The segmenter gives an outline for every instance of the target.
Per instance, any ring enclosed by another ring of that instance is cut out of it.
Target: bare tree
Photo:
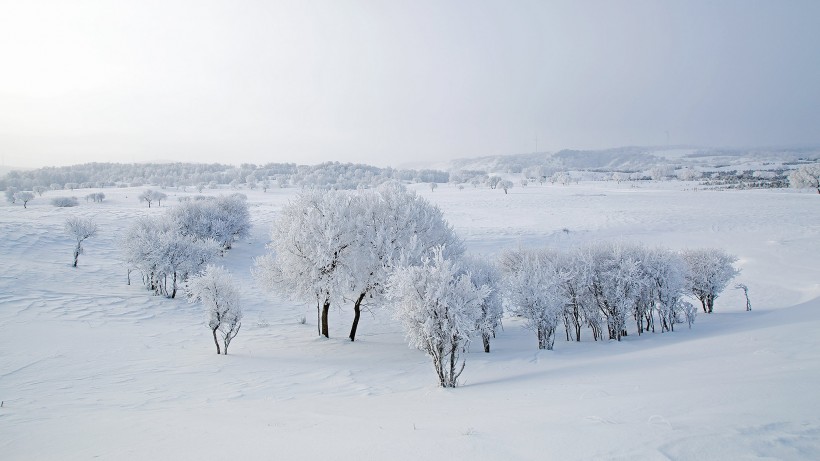
[[[147,202],[149,208],[151,208],[151,205],[154,200],[154,193],[151,189],[147,189],[141,193],[138,197],[138,199],[142,202]]]
[[[161,201],[166,199],[168,197],[165,193],[157,191],[153,191],[153,198],[157,201],[157,205],[161,207]]]
[[[748,293],[748,287],[744,284],[740,283],[734,286],[734,288],[743,290],[746,301],[746,311],[750,311],[752,310],[750,301]]]
[[[65,231],[76,240],[76,244],[73,255],[73,267],[77,267],[78,261],[78,256],[83,253],[83,249],[82,245],[83,241],[97,234],[98,226],[91,218],[83,218],[72,216],[67,219],[64,226]]]

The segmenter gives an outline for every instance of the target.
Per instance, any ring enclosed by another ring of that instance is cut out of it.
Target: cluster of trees
[[[105,194],[101,192],[96,192],[98,193],[93,193],[86,195],[86,201],[90,200],[96,203],[102,203],[102,202],[105,198]]]
[[[802,165],[791,173],[788,178],[791,186],[795,188],[812,188],[817,190],[818,194],[820,194],[820,164],[810,164],[808,165]]]
[[[27,208],[27,203],[35,198],[34,193],[27,191],[18,191],[15,187],[11,187],[6,189],[5,194],[7,201],[12,204],[18,203],[18,202],[23,204],[24,208]]]
[[[122,241],[124,256],[128,269],[128,284],[132,270],[141,272],[144,285],[156,294],[174,298],[181,284],[190,276],[198,273],[212,259],[231,247],[236,240],[247,236],[250,228],[250,221],[245,198],[240,193],[229,196],[184,202],[161,215],[140,218],[129,227]]]
[[[167,199],[167,194],[157,191],[150,189],[145,189],[139,196],[138,194],[138,199],[142,202],[148,203],[147,204],[150,209],[153,202],[156,202],[158,206],[161,206],[161,201]]]
[[[683,296],[690,295],[698,299],[707,314],[713,311],[714,301],[738,272],[732,265],[736,258],[719,249],[701,249],[676,252],[662,248],[650,248],[640,245],[608,243],[596,243],[566,251],[543,249],[519,249],[505,252],[500,259],[503,281],[504,302],[510,312],[525,319],[529,328],[536,332],[539,349],[552,349],[557,330],[563,322],[567,340],[580,341],[582,327],[589,327],[594,340],[603,339],[619,340],[628,332],[627,323],[631,317],[638,334],[648,331],[673,331],[675,324],[694,321],[696,310]]]
[[[490,340],[500,323],[502,310],[497,288],[499,274],[493,265],[484,260],[463,258],[463,245],[438,208],[397,183],[387,183],[376,189],[352,191],[304,191],[283,209],[271,235],[270,253],[256,259],[253,273],[262,286],[303,302],[316,303],[319,334],[329,338],[328,313],[331,305],[350,303],[355,314],[348,338],[355,341],[361,309],[377,306],[390,306],[395,317],[402,322],[410,345],[424,350],[431,358],[441,386],[452,387],[463,369],[464,361],[459,358],[473,334],[481,334],[487,352]]]
[[[462,254],[463,246],[438,208],[396,183],[387,183],[376,189],[352,191],[331,191],[305,190],[293,201],[283,208],[272,232],[269,253],[257,259],[253,271],[261,285],[297,300],[316,303],[320,334],[329,337],[328,313],[331,305],[351,302],[355,313],[349,336],[355,341],[361,309],[383,303],[387,279],[395,267],[402,265],[417,265],[435,246],[444,245],[448,256]]]
[[[737,272],[731,264],[737,259],[720,250],[709,249],[674,252],[667,249],[609,243],[594,244],[568,251],[519,249],[505,252],[498,263],[464,256],[461,243],[438,209],[398,184],[387,184],[374,190],[330,191],[305,190],[283,209],[271,235],[270,252],[256,260],[252,271],[262,286],[301,302],[316,303],[319,334],[329,338],[328,310],[334,305],[350,303],[355,314],[348,338],[355,340],[361,309],[376,306],[388,306],[404,327],[409,343],[430,355],[441,386],[453,387],[465,364],[460,357],[472,337],[481,337],[486,353],[503,315],[503,305],[512,314],[522,317],[537,334],[539,349],[552,349],[557,330],[563,321],[567,338],[580,341],[582,327],[590,327],[593,338],[619,340],[627,333],[630,316],[639,334],[648,331],[672,331],[677,323],[692,323],[697,310],[683,298],[689,294],[700,300],[705,313],[713,311],[714,301]]]

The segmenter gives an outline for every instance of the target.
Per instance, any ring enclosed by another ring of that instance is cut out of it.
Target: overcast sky
[[[5,166],[59,165],[95,161],[169,160],[238,163],[349,161],[383,165],[534,151],[537,137],[539,150],[582,149],[637,145],[694,144],[703,146],[820,145],[820,1],[614,1],[375,1],[149,1],[74,1],[0,0],[0,153]]]

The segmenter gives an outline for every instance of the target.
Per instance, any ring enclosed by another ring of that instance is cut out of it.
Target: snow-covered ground
[[[474,343],[459,389],[441,390],[425,354],[407,347],[399,327],[384,310],[364,315],[355,344],[346,339],[351,314],[349,306],[331,312],[331,340],[316,335],[315,308],[278,299],[255,286],[248,271],[254,257],[263,254],[270,224],[295,190],[248,191],[253,225],[252,238],[239,243],[221,262],[240,279],[247,318],[228,356],[216,356],[201,306],[153,296],[138,283],[128,286],[116,243],[136,216],[165,212],[183,192],[166,191],[172,199],[150,210],[136,200],[139,189],[106,189],[103,204],[81,202],[77,208],[54,208],[47,203],[52,191],[27,206],[0,205],[0,459],[341,459],[820,459],[820,265],[820,196],[786,190],[694,191],[692,183],[672,182],[648,184],[584,183],[568,186],[515,186],[507,196],[501,190],[414,186],[419,194],[438,204],[472,251],[493,254],[510,247],[544,245],[567,247],[591,240],[618,239],[678,248],[716,246],[740,256],[738,281],[748,285],[754,310],[746,313],[741,291],[729,289],[717,300],[715,315],[700,314],[692,329],[627,337],[623,342],[565,342],[560,335],[553,351],[538,351],[535,336],[515,319],[507,319],[489,355]],[[72,268],[72,243],[61,228],[69,215],[93,216],[101,226],[99,235],[87,241],[77,269]]]

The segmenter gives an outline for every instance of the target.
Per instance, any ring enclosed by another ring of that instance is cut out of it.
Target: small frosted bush
[[[77,197],[56,197],[51,200],[51,204],[56,207],[71,207],[78,206],[79,203]]]

